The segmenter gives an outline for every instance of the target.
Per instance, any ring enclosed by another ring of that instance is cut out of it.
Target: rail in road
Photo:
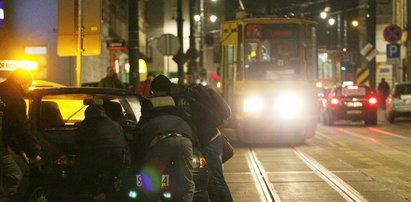
[[[297,147],[289,147],[289,149],[294,151],[297,156],[317,175],[327,183],[333,189],[337,192],[347,201],[353,201],[357,202],[362,201],[367,201],[361,194],[334,174],[312,158],[307,155]],[[247,153],[248,153],[249,162],[250,166],[255,178],[258,183],[258,188],[260,192],[262,192],[260,196],[263,196],[262,202],[264,198],[268,202],[276,201],[277,202],[282,200],[279,195],[272,185],[266,171],[253,148],[249,148]]]

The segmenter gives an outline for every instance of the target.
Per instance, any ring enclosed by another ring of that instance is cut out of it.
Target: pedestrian
[[[124,86],[121,81],[118,77],[118,75],[113,67],[109,66],[108,68],[107,66],[107,74],[105,78],[101,79],[98,86],[100,87],[111,88],[115,88],[124,89]]]
[[[127,166],[129,161],[129,151],[122,127],[116,122],[109,118],[101,105],[91,104],[85,111],[85,118],[78,129],[76,137],[76,142],[78,146],[79,153],[75,166],[75,185],[79,192],[90,192],[95,202],[110,199],[110,194],[114,193],[113,186],[115,177],[120,177],[122,173]]]
[[[154,96],[142,101],[142,115],[138,125],[140,129],[139,135],[142,145],[140,149],[145,152],[144,156],[145,162],[141,175],[143,176],[143,190],[148,196],[150,201],[158,200],[162,179],[160,178],[167,168],[171,167],[174,172],[170,173],[170,182],[175,182],[178,184],[172,184],[173,196],[174,200],[188,202],[193,200],[194,192],[194,184],[192,172],[193,148],[192,144],[193,136],[193,131],[191,127],[184,118],[182,114],[179,113],[174,101],[170,94],[171,81],[163,75],[159,75],[151,82],[151,90]]]
[[[199,140],[200,150],[206,159],[208,170],[209,179],[208,186],[208,194],[211,202],[229,202],[233,201],[230,191],[223,174],[222,160],[223,146],[223,137],[218,128],[222,124],[223,120],[228,119],[231,115],[231,110],[229,106],[219,94],[211,88],[199,84],[197,85],[193,85],[185,90],[183,90],[184,95],[177,95],[178,105],[191,119],[193,124],[196,128],[196,134]]]
[[[17,191],[23,175],[18,165],[8,151],[8,146],[17,154],[22,157],[25,162],[39,169],[41,168],[40,145],[30,132],[28,119],[26,113],[26,103],[24,100],[24,95],[28,90],[32,83],[32,76],[27,70],[21,69],[15,69],[4,82],[0,83],[0,96],[5,105],[2,124],[3,134],[1,149],[0,153],[1,157],[0,158],[3,188],[2,198],[8,198],[12,200]]]
[[[388,97],[390,88],[389,84],[385,81],[385,78],[382,78],[380,83],[379,84],[377,89],[380,96],[381,102],[382,107],[385,108],[385,99]]]
[[[148,97],[150,93],[150,89],[151,81],[154,79],[155,75],[153,72],[149,72],[147,75],[147,77],[145,81],[140,84],[139,88],[137,88],[135,92],[145,97]]]

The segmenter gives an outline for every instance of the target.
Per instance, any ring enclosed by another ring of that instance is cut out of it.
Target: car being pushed
[[[386,104],[385,117],[390,123],[394,122],[395,118],[402,117],[411,117],[411,83],[399,83],[394,86],[386,100]]]
[[[341,120],[358,121],[364,120],[366,126],[372,126],[377,124],[377,95],[370,87],[361,85],[349,85],[351,86],[338,87],[334,87],[329,94],[329,95],[322,100],[321,119],[324,125],[333,125],[337,121]]]
[[[53,88],[37,88],[30,90],[26,97],[28,111],[28,115],[31,126],[32,134],[39,139],[42,149],[42,156],[44,160],[44,165],[42,171],[34,171],[30,172],[28,186],[25,192],[26,197],[23,201],[60,201],[68,199],[76,200],[76,196],[71,190],[72,169],[78,155],[77,145],[75,139],[76,131],[84,119],[84,113],[89,104],[101,104],[110,118],[118,122],[124,129],[126,138],[131,147],[139,139],[134,136],[136,126],[140,116],[140,102],[138,96],[126,90],[98,88],[67,88],[63,87],[59,88]],[[113,192],[118,198],[114,201],[139,200],[138,188],[134,185],[142,183],[136,170],[129,170],[127,177],[121,176],[113,176]],[[202,197],[206,197],[207,179],[208,181],[206,162],[197,150],[193,153],[195,162],[192,163],[195,167],[193,172],[195,181],[195,196]],[[162,175],[164,176],[162,184],[163,190],[168,191],[173,182],[169,181],[169,174],[167,170]]]

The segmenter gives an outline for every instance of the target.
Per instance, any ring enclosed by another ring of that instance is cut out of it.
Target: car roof
[[[53,87],[51,88],[37,88],[31,89],[28,93],[29,95],[42,94],[71,94],[71,93],[75,94],[79,93],[94,94],[105,94],[126,95],[134,95],[138,96],[138,95],[132,92],[125,90],[121,89],[105,88],[82,87]]]

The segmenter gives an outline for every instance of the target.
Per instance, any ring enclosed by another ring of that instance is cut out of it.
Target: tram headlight
[[[302,97],[295,94],[283,94],[277,98],[275,104],[274,109],[276,114],[279,116],[287,118],[294,118],[302,115],[303,109],[303,101]]]
[[[244,100],[243,108],[243,111],[246,112],[254,113],[261,112],[263,108],[263,100],[261,98],[257,97],[250,97]]]

